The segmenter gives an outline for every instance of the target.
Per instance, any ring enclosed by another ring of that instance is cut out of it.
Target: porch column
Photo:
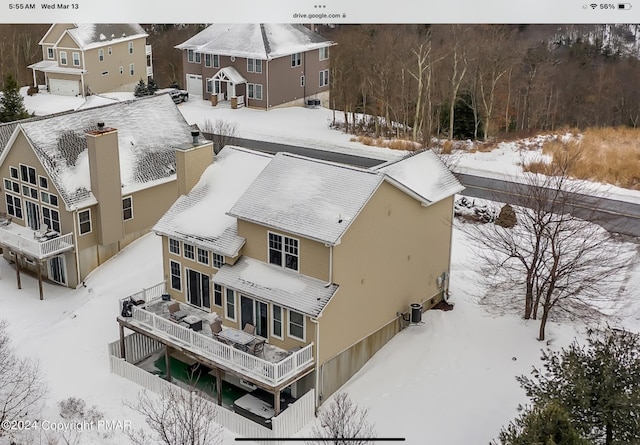
[[[217,403],[220,407],[222,404],[222,371],[220,368],[216,368],[216,385],[217,399]]]
[[[39,292],[40,300],[43,300],[43,292],[42,273],[42,262],[38,260],[37,265],[37,273],[39,288]]]
[[[17,285],[18,289],[21,289],[21,285],[20,268],[20,258],[16,251],[15,257],[16,271]]]
[[[126,360],[125,341],[124,336],[124,327],[121,323],[119,326],[120,346],[121,358],[122,358]]]
[[[165,355],[166,375],[166,380],[170,382],[171,380],[170,356],[170,348],[167,344],[165,347]]]
[[[280,389],[277,389],[274,393],[274,400],[275,416],[278,416],[280,413]]]

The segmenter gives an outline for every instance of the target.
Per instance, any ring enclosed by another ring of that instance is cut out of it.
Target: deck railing
[[[25,254],[41,259],[48,257],[54,256],[59,253],[72,249],[74,245],[72,233],[60,236],[47,241],[39,241],[35,239],[30,239],[25,236],[0,227],[0,243]]]
[[[133,305],[131,319],[147,330],[152,331],[180,346],[206,358],[237,370],[244,374],[274,386],[308,367],[313,361],[312,348],[313,344],[307,345],[277,363],[273,363],[240,350],[176,323],[139,307]],[[148,302],[152,301],[142,297],[159,292],[164,293],[164,289],[157,285],[132,296],[133,299],[144,299]]]

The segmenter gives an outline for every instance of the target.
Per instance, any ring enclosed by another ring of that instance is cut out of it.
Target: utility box
[[[410,303],[411,319],[411,323],[417,324],[421,322],[422,315],[422,311],[423,307],[422,304],[416,303],[412,303],[411,305]]]

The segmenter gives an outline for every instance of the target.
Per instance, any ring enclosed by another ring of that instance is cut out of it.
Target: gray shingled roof
[[[335,44],[320,35],[301,25],[293,24],[213,24],[183,43],[176,46],[179,50],[190,49],[198,52],[257,59],[268,60],[284,56],[330,46]]]
[[[145,37],[148,35],[139,24],[90,24],[85,23],[81,24],[73,24],[77,27],[67,30],[67,31],[78,44],[81,49],[87,49],[113,43],[122,40],[130,39],[136,37]]]
[[[235,217],[333,245],[339,243],[341,237],[383,180],[384,176],[374,171],[285,153],[278,153],[230,210],[228,214]]]
[[[244,244],[245,240],[237,234],[237,225],[235,219],[224,214],[272,159],[272,155],[232,146],[225,146],[216,157],[214,163],[206,169],[198,183],[187,196],[181,196],[152,229],[157,233],[190,242],[202,248],[212,250],[216,253],[232,257],[237,256],[240,249]]]
[[[91,192],[85,133],[96,128],[98,121],[118,130],[118,137],[123,193],[129,187],[138,188],[149,182],[169,178],[175,174],[175,147],[192,142],[189,125],[168,95],[159,95],[72,112],[21,121],[19,124],[66,204],[72,208],[88,204],[95,199]]]
[[[243,256],[233,266],[225,265],[213,276],[213,282],[238,291],[243,294],[271,302],[317,318],[339,288],[337,284],[328,285],[323,281],[276,266]]]

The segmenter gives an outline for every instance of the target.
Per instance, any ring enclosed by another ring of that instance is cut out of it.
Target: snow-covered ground
[[[370,416],[380,437],[405,437],[408,444],[429,443],[451,445],[489,442],[517,413],[517,405],[527,400],[513,377],[529,372],[539,361],[540,349],[547,346],[536,341],[538,323],[522,321],[517,315],[493,316],[475,301],[483,291],[466,235],[455,229],[451,276],[451,295],[456,308],[451,312],[429,311],[423,317],[424,325],[409,327],[395,337],[343,387],[359,405],[370,408]],[[22,276],[22,290],[17,290],[14,267],[0,259],[0,317],[7,320],[13,343],[21,355],[38,358],[49,387],[41,419],[57,420],[57,402],[71,396],[80,397],[104,412],[106,420],[131,420],[135,428],[143,425],[143,418],[122,404],[124,399],[133,400],[140,389],[137,385],[109,373],[106,344],[118,339],[117,299],[162,280],[160,239],[151,233],[132,244],[89,276],[85,286],[76,290],[45,284],[45,301],[38,300],[37,281],[31,276]],[[179,106],[189,123],[219,118],[238,122],[240,136],[309,144],[321,147],[326,143],[338,149],[382,154],[377,157],[397,156],[397,151],[359,146],[348,141],[349,136],[329,129],[327,119],[332,115],[328,110],[298,108],[261,112],[253,110],[214,110],[205,102],[192,101]],[[640,332],[640,301],[632,298],[632,291],[640,287],[640,266],[631,271],[627,289],[628,304],[617,315],[627,328]],[[26,100],[27,109],[38,113],[66,109],[75,109],[87,104],[76,98],[56,98],[41,94]],[[550,348],[560,348],[580,336],[584,327],[578,324],[549,324],[548,333]],[[107,437],[89,432],[82,437],[81,444],[128,443],[120,433]],[[493,164],[506,169],[506,154],[494,154]],[[473,164],[486,162],[477,154]],[[230,433],[225,443],[234,442]],[[310,426],[301,433],[308,433]]]

